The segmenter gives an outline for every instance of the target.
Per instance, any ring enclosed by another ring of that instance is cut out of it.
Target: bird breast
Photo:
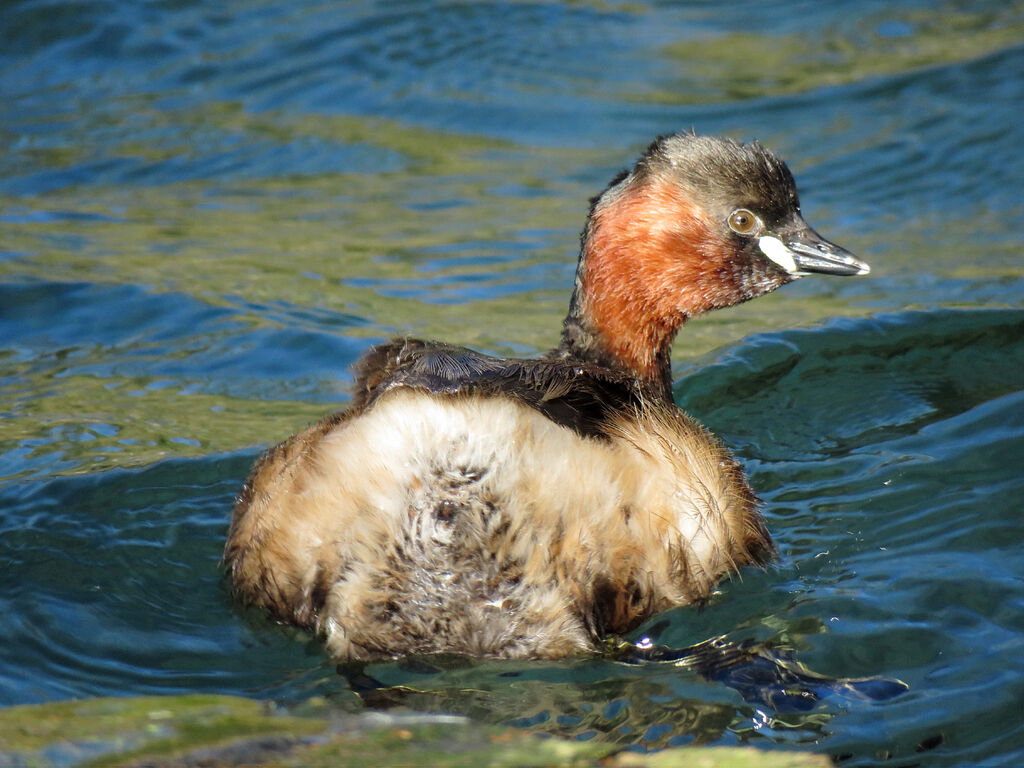
[[[659,610],[705,598],[718,578],[738,565],[755,561],[770,545],[752,494],[734,460],[714,438],[673,405],[644,406],[614,418],[604,439],[583,437],[510,398],[434,395],[400,388],[385,395],[358,417],[310,428],[270,454],[254,474],[246,508],[237,510],[229,542],[236,589],[280,618],[320,629],[333,653],[340,658],[371,659],[396,653],[448,651],[481,655],[558,657],[591,649],[595,638],[608,631],[624,632]]]

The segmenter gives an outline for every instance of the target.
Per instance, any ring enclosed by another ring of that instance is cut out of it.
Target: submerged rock
[[[0,763],[21,766],[127,766],[134,768],[228,766],[381,765],[484,766],[598,766],[614,768],[686,765],[708,768],[811,768],[831,765],[827,756],[788,752],[764,752],[753,748],[681,747],[648,754],[625,751],[613,744],[543,738],[518,729],[481,726],[459,716],[439,715],[341,712],[320,699],[307,702],[290,713],[264,702],[229,696],[189,695],[175,697],[107,698],[14,707],[0,711]]]

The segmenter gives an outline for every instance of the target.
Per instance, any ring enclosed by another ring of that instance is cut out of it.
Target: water
[[[791,161],[811,223],[873,264],[869,279],[806,279],[769,297],[691,322],[675,345],[676,398],[737,450],[762,498],[781,553],[778,566],[725,584],[710,607],[660,616],[638,632],[679,647],[716,635],[781,643],[812,669],[832,676],[897,676],[910,692],[883,702],[830,699],[808,714],[773,713],[743,701],[733,689],[670,665],[627,666],[585,659],[560,664],[406,663],[373,667],[377,679],[427,690],[404,705],[641,747],[697,741],[811,748],[859,765],[1019,765],[1024,759],[1019,707],[1024,695],[1024,533],[1019,512],[1024,482],[1024,271],[1021,258],[1024,72],[1024,4],[999,2],[719,3],[230,3],[21,0],[0,10],[0,488],[0,705],[90,696],[218,691],[290,702],[321,694],[350,709],[359,706],[317,644],[243,614],[228,601],[217,567],[232,499],[259,450],[347,401],[348,367],[369,345],[401,331],[442,338],[497,353],[533,354],[554,344],[568,295],[586,202],[657,133],[683,129],[759,138]]]

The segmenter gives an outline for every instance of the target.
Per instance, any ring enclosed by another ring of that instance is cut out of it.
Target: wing
[[[400,338],[370,349],[355,366],[356,379],[353,409],[359,410],[371,406],[376,399],[395,388],[406,387],[446,395],[469,394],[512,397],[535,409],[553,421],[588,437],[605,437],[604,426],[613,413],[641,404],[644,398],[639,384],[631,377],[594,365],[563,360],[543,359],[504,359],[487,356],[464,347],[405,338]]]

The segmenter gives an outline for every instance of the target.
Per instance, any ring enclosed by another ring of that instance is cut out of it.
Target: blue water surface
[[[429,692],[400,704],[576,738],[601,738],[639,749],[694,742],[814,749],[846,765],[1018,765],[1024,763],[1024,530],[1020,512],[1024,489],[1024,152],[1024,6],[1019,2],[511,2],[134,2],[19,0],[0,8],[0,522],[0,706],[95,696],[219,692],[294,703],[318,695],[350,708],[360,705],[315,639],[281,630],[231,604],[218,565],[233,499],[259,451],[348,401],[349,367],[367,347],[398,332],[440,337],[494,353],[534,355],[557,342],[588,201],[657,134],[687,129],[761,140],[791,162],[811,224],[873,265],[869,278],[808,278],[760,300],[688,323],[675,346],[675,398],[736,450],[761,497],[781,554],[775,567],[726,582],[707,608],[671,611],[635,633],[677,648],[713,637],[771,643],[823,676],[901,678],[910,690],[887,700],[835,696],[802,713],[774,711],[684,667],[581,659],[559,664],[443,660],[374,665],[378,680]]]

